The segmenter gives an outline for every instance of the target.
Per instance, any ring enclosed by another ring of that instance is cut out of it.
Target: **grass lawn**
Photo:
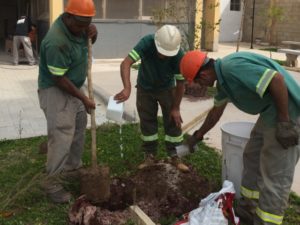
[[[266,48],[261,48],[258,50],[268,51],[273,52],[277,52],[278,48],[274,47],[270,47]]]
[[[38,148],[39,144],[46,140],[46,136],[26,139],[7,141],[0,141],[0,225],[62,225],[67,224],[67,213],[70,206],[69,204],[56,205],[51,203],[40,189],[40,183],[44,176],[44,166],[47,156],[38,154]],[[112,124],[105,124],[98,128],[97,133],[98,162],[109,165],[111,170],[111,175],[125,175],[134,172],[137,165],[142,161],[143,156],[139,148],[140,144],[138,124],[127,124],[122,127],[123,152],[120,151],[120,130],[119,126]],[[199,146],[201,150],[184,159],[194,166],[203,176],[207,177],[210,181],[215,182],[221,187],[221,157],[217,152],[201,143]],[[290,199],[290,205],[286,213],[284,225],[300,225],[300,198],[292,193]],[[84,165],[90,165],[90,136],[88,131],[87,136],[83,161]],[[78,193],[78,184],[69,184],[67,187],[73,192]],[[161,142],[159,156],[162,158],[166,156],[162,150],[164,146],[162,139]]]

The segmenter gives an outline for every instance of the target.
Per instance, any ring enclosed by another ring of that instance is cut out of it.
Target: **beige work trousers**
[[[245,148],[243,158],[244,167],[242,179],[242,187],[255,192],[259,194],[253,196],[253,199],[248,199],[251,201],[256,201],[257,205],[254,223],[256,225],[275,225],[274,221],[270,222],[274,218],[280,220],[283,216],[284,212],[288,205],[288,200],[294,175],[295,167],[298,161],[300,153],[300,146],[295,146],[288,149],[283,149],[281,145],[276,141],[275,134],[276,128],[265,127],[262,120],[260,117],[254,127],[251,133],[250,139]],[[298,119],[298,128],[300,123]]]
[[[25,55],[30,65],[32,65],[36,62],[35,61],[33,54],[32,45],[29,37],[25,36],[14,36],[13,39],[13,62],[16,66],[19,62],[19,54],[18,49],[19,51],[20,44],[22,44],[24,49]]]
[[[81,166],[81,157],[84,149],[85,131],[87,123],[87,114],[84,105],[79,99],[74,97],[63,91],[57,87],[49,87],[51,88],[37,90],[41,109],[43,110],[47,121],[48,145],[48,149],[46,167],[46,171],[49,176],[53,176],[58,174],[64,170],[68,171],[76,169]]]

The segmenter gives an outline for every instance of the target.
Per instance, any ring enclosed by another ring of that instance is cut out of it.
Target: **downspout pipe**
[[[255,0],[253,0],[253,4],[252,17],[252,22],[251,37],[251,44],[250,49],[253,49],[253,42],[254,30],[254,26],[255,12]]]

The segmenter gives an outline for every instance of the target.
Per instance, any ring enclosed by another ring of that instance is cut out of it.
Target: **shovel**
[[[102,203],[108,200],[110,196],[110,180],[109,167],[105,166],[100,166],[97,164],[96,131],[95,110],[93,108],[91,111],[91,138],[92,142],[91,149],[91,167],[89,168],[82,169],[81,174],[80,181],[80,185],[81,193],[86,195],[86,198],[91,202],[97,204]],[[92,43],[90,38],[88,41],[88,69],[87,73],[88,79],[88,85],[89,99],[94,100],[92,81],[91,71],[92,61],[92,53],[91,55]]]

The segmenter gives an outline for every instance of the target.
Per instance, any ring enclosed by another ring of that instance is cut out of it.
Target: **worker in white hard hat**
[[[137,88],[136,106],[140,120],[140,125],[142,142],[142,149],[145,153],[145,161],[137,168],[142,169],[154,163],[154,159],[158,148],[158,108],[161,107],[165,134],[165,142],[167,153],[173,165],[181,171],[186,172],[190,169],[180,161],[176,153],[176,147],[182,143],[183,139],[181,128],[182,121],[179,107],[184,90],[184,79],[180,72],[179,66],[180,61],[184,54],[180,47],[181,41],[181,35],[178,29],[172,25],[164,25],[155,32],[155,34],[150,34],[143,37],[129,53],[127,57],[121,62],[121,76],[124,88],[120,92],[115,95],[114,99],[120,102],[124,102],[129,98],[131,93],[130,70],[131,65],[137,61],[142,60],[139,68],[136,88]]]

